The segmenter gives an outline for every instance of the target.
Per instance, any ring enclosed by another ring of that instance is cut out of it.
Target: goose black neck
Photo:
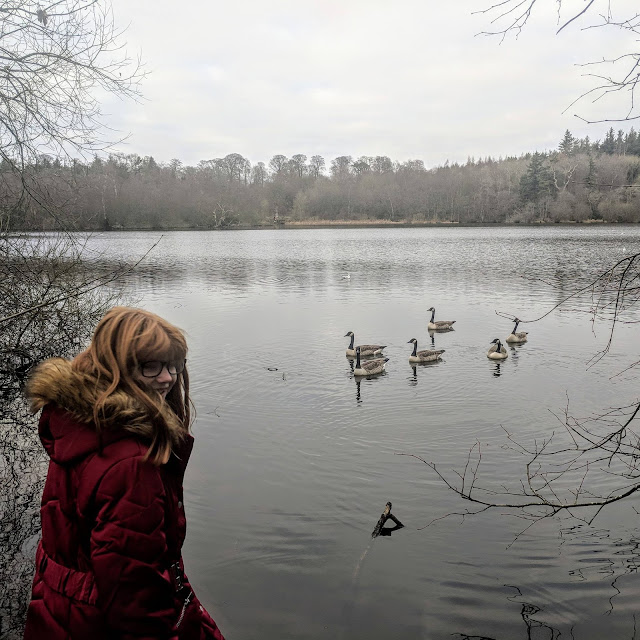
[[[515,320],[515,325],[513,330],[512,333],[515,334],[520,321],[518,319],[516,322]]]
[[[349,348],[349,349],[353,349],[354,345],[354,337],[355,337],[352,333]]]
[[[435,309],[433,309],[432,312],[431,318],[431,322],[434,322],[435,313]]]
[[[361,367],[360,356],[360,351],[358,350],[356,350],[356,368],[360,368]]]
[[[413,351],[411,355],[414,356],[416,356],[417,352],[417,342],[414,342],[413,345]]]

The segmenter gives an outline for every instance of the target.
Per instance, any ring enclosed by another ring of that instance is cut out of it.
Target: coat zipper
[[[181,613],[175,627],[179,628],[182,622],[185,615],[186,609],[190,602],[193,595],[193,591],[190,591],[190,592],[184,601]]]

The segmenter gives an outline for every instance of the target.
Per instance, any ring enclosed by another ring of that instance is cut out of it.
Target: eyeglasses
[[[186,364],[186,358],[185,360],[172,362],[154,361],[149,361],[140,363],[139,368],[143,377],[152,378],[159,376],[166,365],[167,370],[170,375],[177,375],[183,372]]]

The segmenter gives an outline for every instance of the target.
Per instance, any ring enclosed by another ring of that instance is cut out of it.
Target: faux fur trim
[[[92,376],[73,370],[71,362],[62,358],[55,358],[44,361],[36,367],[26,386],[25,392],[31,403],[31,410],[35,413],[49,403],[53,403],[69,412],[77,421],[87,424],[93,424],[93,409],[101,392],[106,388],[105,384],[99,382]],[[121,390],[117,390],[107,398],[101,417],[101,422],[104,429],[123,429],[147,439],[152,437],[153,425],[147,410],[138,400]],[[161,408],[161,413],[169,426],[174,442],[180,441],[186,433],[178,418],[167,405]]]

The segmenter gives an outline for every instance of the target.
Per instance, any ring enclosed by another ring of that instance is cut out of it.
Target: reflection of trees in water
[[[522,593],[518,587],[510,585],[517,593],[507,599],[521,605],[520,611],[520,615],[526,627],[526,635],[521,636],[529,640],[543,640],[541,639],[555,640],[561,637],[562,633],[561,631],[539,620],[534,617],[543,610],[539,607],[523,600]],[[572,632],[571,637],[574,637]]]
[[[625,576],[637,573],[640,566],[640,541],[634,538],[624,539],[614,537],[609,529],[597,529],[584,525],[564,527],[561,531],[561,548],[576,546],[574,562],[576,568],[569,568],[567,575],[575,581],[592,582],[605,579],[611,588],[611,594],[607,601],[605,596],[602,603],[602,615],[611,615],[616,613],[616,599],[624,594],[624,587],[619,581]],[[557,628],[546,619],[554,614],[545,610],[549,602],[553,602],[553,593],[547,593],[546,602],[533,602],[534,594],[523,592],[524,588],[513,585],[504,585],[515,592],[506,599],[518,605],[518,613],[524,625],[520,634],[508,640],[555,640],[566,636],[578,640],[582,637],[589,638],[597,637],[590,633],[584,635],[572,625],[568,630]],[[618,612],[618,622],[610,624],[611,637],[627,637],[633,639],[637,638],[635,615],[628,607]],[[458,633],[450,637],[462,640],[506,640],[506,636],[489,636]],[[623,616],[629,616],[627,626],[623,627],[621,621]],[[588,548],[588,556],[583,552]]]
[[[278,288],[306,293],[340,285],[348,294],[350,284],[361,289],[383,290],[415,286],[415,283],[433,277],[432,271],[426,264],[391,264],[381,255],[378,261],[359,261],[349,265],[351,277],[348,281],[341,278],[344,268],[342,262],[335,259],[319,259],[307,256],[298,258],[279,253],[267,256],[257,255],[191,255],[186,252],[180,259],[173,260],[169,258],[156,262],[152,259],[136,266],[136,269],[124,275],[122,279],[128,286],[145,290],[156,289],[166,285],[179,283],[195,287],[218,288],[243,291],[268,284]],[[110,263],[106,258],[93,263],[95,267],[107,272],[112,271],[116,263]]]
[[[607,529],[595,529],[581,525],[563,529],[561,533],[565,545],[575,545],[580,549],[588,546],[590,553],[588,558],[581,557],[580,565],[576,568],[569,571],[569,575],[576,580],[587,582],[594,579],[604,579],[611,584],[611,592],[606,609],[602,612],[611,615],[616,611],[616,601],[623,593],[619,580],[626,575],[637,574],[640,567],[640,541],[634,537],[626,539],[613,536],[611,531]]]
[[[518,587],[513,587],[518,592],[508,600],[519,603],[521,606],[519,614],[524,624],[524,628],[522,634],[512,640],[555,640],[559,639],[562,635],[561,631],[541,621],[537,620],[534,616],[542,610],[535,605],[527,602],[523,602],[521,598],[522,594]],[[458,640],[501,640],[498,636],[469,635],[462,633],[451,635]],[[574,638],[573,633],[569,638]]]

